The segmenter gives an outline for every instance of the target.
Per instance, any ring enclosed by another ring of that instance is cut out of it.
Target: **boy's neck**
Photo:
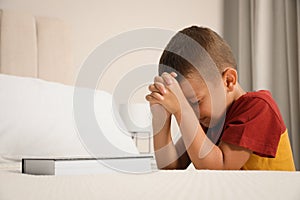
[[[226,110],[228,110],[232,104],[233,103],[246,93],[242,88],[238,82],[233,93],[232,92],[232,96],[228,99],[227,108]]]
[[[245,94],[247,93],[242,89],[242,88],[239,83],[237,83],[236,88],[235,95],[234,96],[234,100],[232,101],[235,101]]]

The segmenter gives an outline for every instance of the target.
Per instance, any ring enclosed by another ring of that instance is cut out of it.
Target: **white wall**
[[[119,33],[137,28],[148,27],[157,27],[174,30],[176,31],[193,24],[210,27],[223,36],[223,8],[224,0],[192,0],[186,1],[162,0],[153,0],[149,1],[137,0],[118,1],[114,0],[28,0],[0,0],[0,8],[5,9],[26,11],[41,16],[48,16],[62,19],[68,23],[71,27],[73,32],[74,50],[76,69],[79,69],[81,64],[91,51],[99,44]],[[128,70],[144,63],[157,63],[161,52],[148,50],[146,51],[136,52],[121,58],[113,64],[100,82],[100,88],[110,91],[112,91],[118,81]],[[146,89],[141,89],[136,96],[141,102]]]

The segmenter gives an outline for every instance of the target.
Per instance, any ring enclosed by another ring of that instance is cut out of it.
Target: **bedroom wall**
[[[1,9],[20,10],[32,13],[35,15],[54,17],[59,18],[65,21],[70,25],[73,32],[73,45],[76,71],[78,71],[82,63],[92,50],[99,44],[116,35],[129,30],[145,27],[156,27],[174,30],[175,31],[194,24],[210,27],[223,36],[223,8],[224,0],[193,0],[177,2],[170,0],[161,1],[159,0],[146,1],[136,0],[118,1],[114,0],[75,0],[77,1],[69,0],[1,0],[0,5]],[[141,50],[124,56],[111,65],[109,69],[100,82],[99,88],[112,92],[118,82],[129,70],[146,63],[157,63],[157,62],[162,51],[146,50]],[[146,91],[145,87],[141,87],[132,97],[133,101],[138,102],[144,102],[143,98]],[[152,70],[156,71],[155,64]]]

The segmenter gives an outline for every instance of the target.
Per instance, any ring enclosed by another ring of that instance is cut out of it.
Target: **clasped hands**
[[[156,76],[154,79],[154,83],[150,85],[149,86],[148,88],[151,93],[146,96],[146,100],[149,101],[150,105],[151,106],[155,104],[159,104],[164,107],[166,111],[170,114],[174,114],[175,115],[180,112],[181,112],[181,104],[183,100],[186,100],[182,91],[179,84],[175,78],[178,75],[174,72],[169,73],[165,72],[160,76]]]

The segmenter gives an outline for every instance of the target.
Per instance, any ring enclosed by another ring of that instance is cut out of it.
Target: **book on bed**
[[[122,172],[135,173],[150,172],[152,169],[151,164],[152,166],[154,160],[153,155],[144,155],[129,156],[115,157],[91,158],[60,158],[56,159],[46,158],[22,158],[22,173],[28,174],[39,175],[63,175],[86,174],[111,173],[114,172]]]

